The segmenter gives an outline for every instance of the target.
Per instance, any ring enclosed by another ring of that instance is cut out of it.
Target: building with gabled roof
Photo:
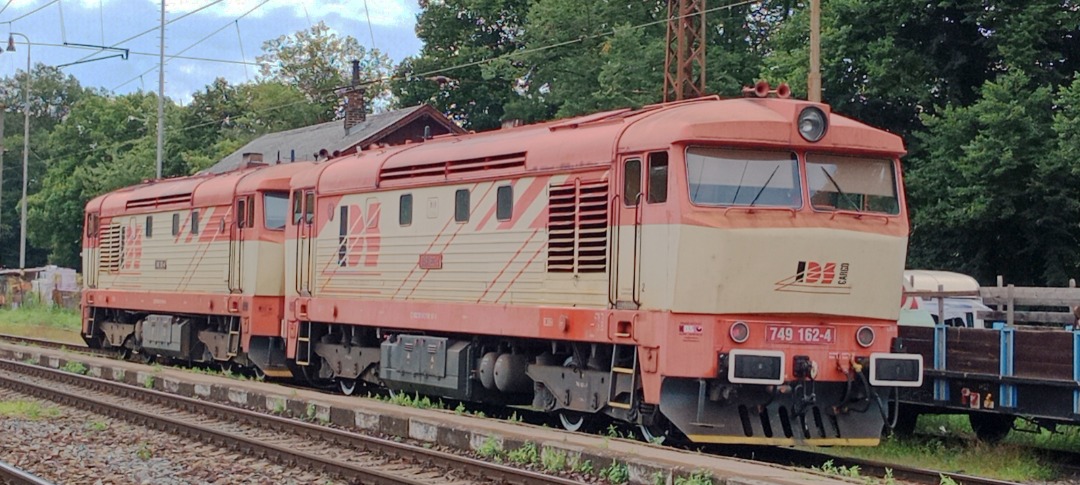
[[[264,135],[250,142],[207,169],[202,173],[222,173],[244,167],[251,163],[275,164],[296,161],[317,161],[365,150],[373,146],[395,145],[410,142],[419,142],[426,138],[450,133],[461,134],[466,132],[434,108],[426,104],[364,116],[346,116],[344,121],[338,120]]]

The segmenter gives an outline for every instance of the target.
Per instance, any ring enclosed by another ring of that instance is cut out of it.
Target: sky
[[[374,47],[387,54],[395,63],[419,51],[421,43],[416,37],[414,27],[419,8],[416,0],[166,0],[165,58],[165,95],[181,103],[189,102],[193,94],[220,76],[236,84],[257,79],[258,70],[254,63],[265,41],[306,29],[322,20],[338,35],[355,37],[365,49]],[[117,57],[61,67],[63,71],[74,76],[85,86],[97,87],[119,94],[141,90],[156,92],[158,88],[159,32],[161,0],[0,0],[0,36],[14,32],[24,34],[31,42],[31,62],[56,66],[119,53],[76,47],[69,44],[82,44],[130,49],[128,60]],[[26,68],[26,51],[23,38],[15,35],[16,51],[0,53],[0,78]]]

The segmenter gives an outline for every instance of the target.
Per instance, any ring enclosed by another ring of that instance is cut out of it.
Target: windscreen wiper
[[[758,191],[755,196],[750,203],[748,207],[753,207],[758,199],[762,194],[776,174],[781,164],[777,164],[773,171],[762,186]]]
[[[849,203],[856,212],[862,212],[861,208],[845,193],[844,193],[835,180],[823,166],[820,167],[822,171],[835,188],[838,194]]]

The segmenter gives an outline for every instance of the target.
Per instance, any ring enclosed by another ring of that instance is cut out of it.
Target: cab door
[[[244,277],[243,273],[244,267],[243,263],[244,243],[253,225],[254,214],[253,197],[249,195],[236,197],[234,204],[235,217],[230,225],[229,252],[228,286],[230,293],[242,293]]]
[[[668,153],[664,151],[653,151],[643,154],[627,155],[621,159],[619,167],[619,187],[613,201],[612,219],[614,271],[611,277],[611,299],[618,309],[638,309],[642,304],[643,274],[647,274],[651,283],[658,288],[666,286],[664,266],[671,264],[668,243],[670,229],[668,224],[643,225],[643,219],[658,222],[665,219],[668,184]]]
[[[315,196],[314,189],[298,189],[293,192],[293,219],[296,230],[296,262],[295,266],[297,287],[297,293],[303,296],[311,296],[311,282],[313,275],[313,263],[314,253],[312,240],[318,235],[314,233],[315,209]]]
[[[619,162],[618,178],[619,182],[611,203],[613,262],[611,266],[613,270],[609,276],[610,283],[609,296],[617,309],[637,309],[639,305],[637,290],[639,274],[640,209],[642,193],[642,157],[638,155],[623,156]]]
[[[98,284],[98,272],[100,267],[99,254],[100,250],[99,229],[99,217],[98,213],[89,213],[86,218],[85,228],[87,243],[86,254],[83,259],[85,284],[86,288],[97,288]]]

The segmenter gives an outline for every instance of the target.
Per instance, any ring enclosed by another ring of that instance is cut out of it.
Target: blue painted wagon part
[[[1073,407],[1073,412],[1076,417],[1080,418],[1080,330],[1072,330],[1074,346],[1073,357],[1073,378],[1077,383],[1077,389],[1074,390]]]
[[[1000,375],[1003,377],[1009,377],[1014,375],[1015,328],[1011,327],[1004,327],[999,330],[1000,340]],[[999,403],[1002,408],[1017,408],[1018,392],[1016,386],[1003,380],[1000,386],[999,393]]]
[[[946,371],[947,334],[948,327],[944,325],[936,325],[934,331],[934,371]],[[934,401],[949,401],[949,394],[948,379],[936,378],[933,385]]]

